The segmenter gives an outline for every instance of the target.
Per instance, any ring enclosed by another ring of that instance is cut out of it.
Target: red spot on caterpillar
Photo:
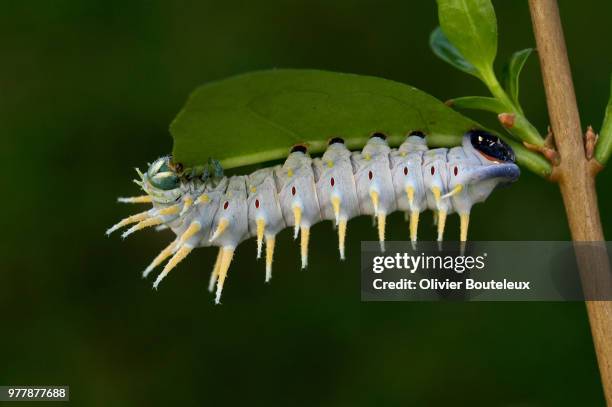
[[[408,171],[407,167],[404,167],[403,172],[406,177],[408,175]]]
[[[454,175],[457,176],[458,174],[458,168],[456,165],[454,168]]]
[[[371,170],[370,172],[369,170],[368,175],[369,180],[372,180],[373,176],[373,174]]]
[[[435,168],[433,165],[430,170],[431,171],[431,175],[434,175],[435,173]]]
[[[291,190],[292,195],[295,196],[296,194],[296,189],[294,185]]]
[[[227,202],[226,200],[223,207],[225,211],[226,209],[227,211],[229,204],[228,200]]]
[[[258,209],[260,207],[260,203],[258,199],[256,199],[255,203],[255,207]]]
[[[333,188],[335,184],[335,181],[333,177],[330,179],[330,183]]]

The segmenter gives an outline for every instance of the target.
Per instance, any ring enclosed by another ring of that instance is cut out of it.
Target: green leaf
[[[439,21],[442,30],[450,41],[459,51],[462,56],[469,62],[484,76],[492,71],[493,63],[497,50],[497,26],[495,12],[490,0],[437,0]]]
[[[382,131],[388,135],[391,144],[398,145],[411,130],[422,130],[429,135],[429,141],[438,145],[458,145],[463,133],[478,124],[447,107],[437,99],[411,86],[379,78],[312,70],[269,70],[241,75],[202,86],[195,91],[171,125],[170,130],[174,140],[174,160],[190,167],[203,164],[211,157],[221,161],[224,167],[228,168],[278,159],[286,157],[292,145],[306,142],[313,153],[325,151],[329,137],[340,136],[344,138],[350,148],[361,148],[373,132]]]
[[[611,77],[610,90],[610,97],[606,109],[604,119],[597,142],[595,150],[595,158],[601,165],[605,165],[612,153],[612,79]]]
[[[498,114],[506,111],[506,107],[501,102],[494,98],[489,97],[471,96],[466,97],[461,97],[452,99],[446,102],[447,105],[453,107],[453,108],[482,110]]]
[[[385,132],[392,147],[399,145],[410,131],[422,129],[428,136],[428,144],[433,147],[459,145],[463,134],[470,129],[482,126],[451,109],[435,98],[411,86],[380,78],[312,70],[271,70],[245,74],[201,86],[195,91],[171,125],[170,130],[174,138],[173,159],[188,168],[193,168],[207,163],[209,158],[216,158],[226,168],[230,168],[284,158],[295,143],[306,143],[311,153],[321,153],[326,149],[328,138],[342,136],[351,150],[362,148],[372,133],[378,131]],[[522,147],[518,146],[521,150],[516,151],[519,162],[526,156],[528,164],[534,162]],[[531,169],[538,172],[542,167]]]
[[[480,78],[479,73],[475,67],[465,59],[453,44],[452,45],[439,26],[431,33],[429,42],[432,50],[436,56],[458,69],[477,77]]]
[[[504,67],[502,76],[505,90],[506,90],[515,106],[520,110],[519,93],[519,77],[522,69],[526,61],[533,51],[533,48],[528,48],[514,53],[508,62]]]

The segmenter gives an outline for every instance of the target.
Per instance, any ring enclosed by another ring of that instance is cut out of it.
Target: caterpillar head
[[[466,151],[472,151],[482,165],[477,168],[472,175],[472,182],[477,182],[494,179],[497,185],[511,183],[517,180],[520,174],[520,170],[515,161],[515,154],[511,147],[498,137],[483,130],[471,130],[464,135],[463,146]]]
[[[519,168],[515,162],[515,155],[511,147],[498,137],[482,130],[471,130],[464,134],[462,148],[453,149],[449,150],[449,186],[450,192],[445,196],[452,197],[455,210],[461,214],[469,214],[471,208],[475,203],[484,201],[492,192],[497,187],[511,183],[517,180],[520,174]]]
[[[166,156],[158,159],[152,163],[144,174],[138,171],[142,181],[140,184],[145,192],[152,197],[153,201],[161,204],[165,204],[173,202],[181,196],[181,185],[180,178],[171,164],[171,156]]]

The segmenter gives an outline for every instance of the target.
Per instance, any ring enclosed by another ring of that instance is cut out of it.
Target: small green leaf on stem
[[[429,42],[432,50],[436,56],[458,69],[469,74],[480,78],[479,74],[476,68],[464,58],[454,45],[450,43],[448,39],[439,26],[431,33]]]
[[[595,148],[595,158],[601,165],[605,165],[612,153],[612,77],[611,80],[611,88],[610,97],[606,109],[604,119]]]
[[[542,146],[544,142],[537,129],[520,113],[509,112],[505,112],[498,115],[498,119],[502,125],[504,127],[509,130],[511,134],[521,140],[536,146]]]
[[[492,72],[493,64],[497,51],[497,25],[495,12],[490,0],[437,0],[439,21],[442,30],[449,40],[458,50],[460,54],[482,74]]]
[[[447,105],[454,108],[465,109],[470,109],[487,111],[492,113],[499,114],[505,111],[506,109],[505,105],[498,101],[497,99],[489,97],[473,96],[466,97],[462,97],[451,99],[446,102]]]
[[[508,62],[504,67],[502,75],[502,80],[506,91],[517,109],[521,110],[519,99],[519,77],[522,69],[529,56],[534,51],[531,47],[514,53]]]

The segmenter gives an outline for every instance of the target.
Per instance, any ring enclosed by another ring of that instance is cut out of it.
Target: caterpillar
[[[345,259],[345,239],[348,220],[361,215],[371,215],[376,222],[380,249],[384,251],[386,215],[399,210],[405,212],[409,218],[409,238],[415,248],[420,213],[427,209],[433,210],[437,221],[437,241],[442,242],[447,215],[456,211],[460,218],[460,242],[466,242],[471,207],[476,203],[484,201],[497,186],[514,182],[520,175],[513,150],[498,137],[485,131],[476,129],[464,133],[461,145],[451,148],[428,149],[424,132],[412,131],[397,149],[390,148],[383,133],[374,133],[360,152],[350,152],[340,137],[331,138],[322,157],[311,158],[305,145],[294,145],[284,164],[258,170],[248,175],[223,176],[221,167],[213,162],[210,169],[197,176],[190,176],[168,156],[156,159],[144,174],[136,168],[140,179],[134,181],[145,191],[146,195],[117,199],[124,203],[152,203],[152,209],[127,217],[107,230],[107,235],[125,226],[133,225],[122,234],[124,238],[136,231],[150,227],[170,228],[177,236],[144,270],[143,277],[147,277],[161,263],[170,258],[152,286],[156,289],[164,277],[196,247],[213,246],[220,247],[210,279],[209,292],[216,290],[215,303],[219,305],[223,288],[236,247],[243,241],[252,237],[257,239],[257,258],[261,257],[265,242],[265,282],[271,281],[275,236],[286,227],[292,227],[294,240],[300,235],[301,268],[306,268],[308,263],[308,248],[311,226],[324,220],[331,220],[337,226],[339,257]]]

